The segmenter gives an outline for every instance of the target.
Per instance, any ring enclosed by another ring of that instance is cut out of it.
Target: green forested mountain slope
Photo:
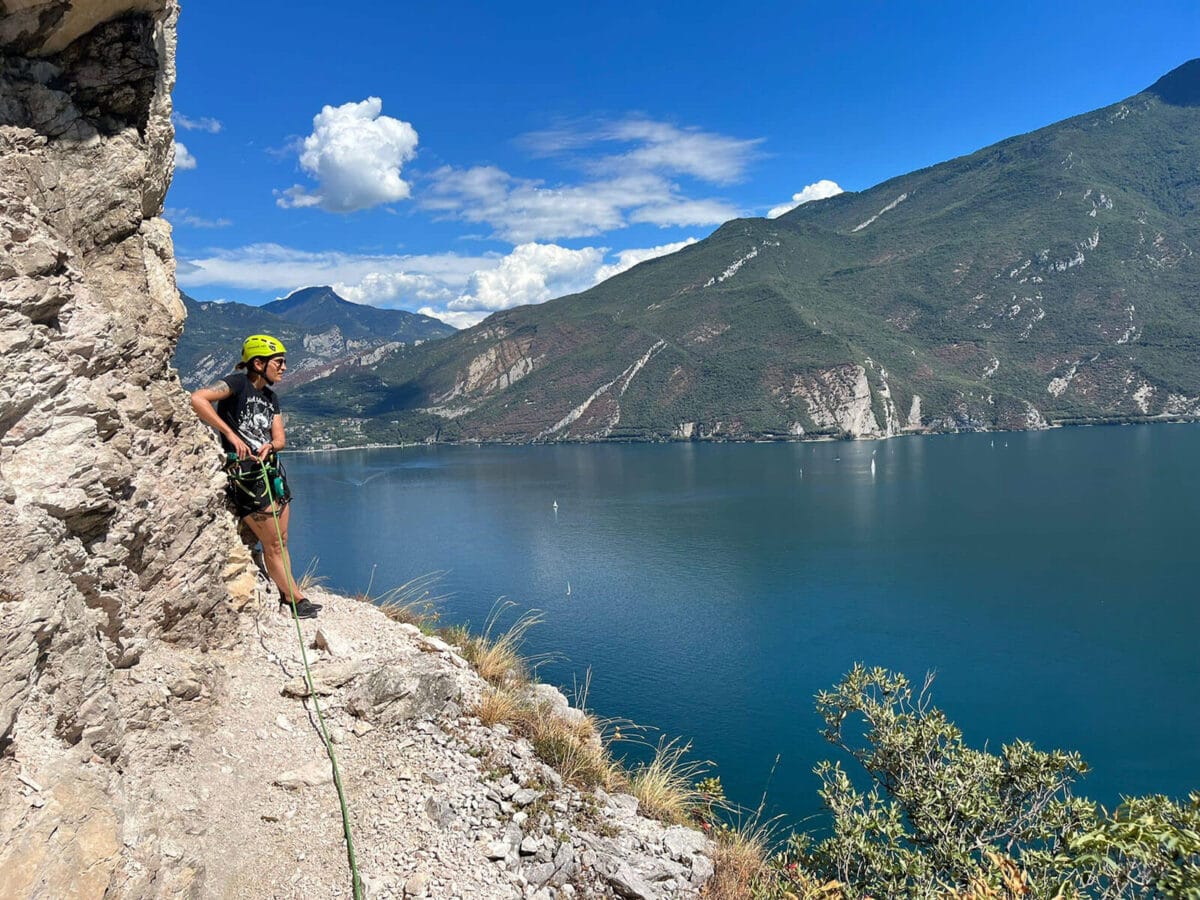
[[[729,222],[704,241],[637,267],[578,295],[504,312],[446,340],[389,354],[377,363],[304,386],[288,401],[301,432],[311,443],[442,439],[494,440],[736,438],[814,435],[869,436],[914,431],[1043,427],[1046,423],[1183,417],[1200,414],[1200,269],[1193,250],[1200,242],[1200,61],[1192,61],[1130,99],[855,193],[807,204],[776,220],[748,219]]]

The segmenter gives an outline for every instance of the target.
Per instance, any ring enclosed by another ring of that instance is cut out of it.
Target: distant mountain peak
[[[326,303],[330,302],[343,304],[356,305],[338,295],[330,285],[316,285],[295,290],[286,296],[271,302],[265,307],[277,312],[285,312],[304,305]]]
[[[1200,106],[1200,57],[1187,62],[1172,70],[1146,89],[1146,93],[1154,94],[1168,104],[1179,106]]]

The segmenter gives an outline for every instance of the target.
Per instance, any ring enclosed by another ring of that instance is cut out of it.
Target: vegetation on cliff
[[[1001,747],[998,753],[968,747],[961,732],[931,700],[931,676],[916,690],[903,674],[857,665],[836,686],[815,698],[825,737],[844,757],[816,765],[828,821],[817,833],[795,832],[785,838],[762,810],[743,810],[728,802],[710,765],[691,760],[684,742],[661,739],[648,762],[626,769],[614,753],[620,740],[641,740],[642,731],[628,722],[603,721],[586,709],[586,688],[575,710],[563,710],[558,692],[539,693],[531,664],[520,655],[525,633],[542,619],[529,611],[501,632],[495,626],[513,604],[501,604],[478,636],[459,626],[439,630],[490,683],[474,712],[487,725],[503,724],[529,739],[539,756],[577,787],[628,791],[638,798],[641,811],[666,823],[692,823],[712,836],[715,871],[703,894],[711,900],[839,900],[892,897],[1003,900],[1022,898],[1145,897],[1200,898],[1200,792],[1181,802],[1162,796],[1128,797],[1112,812],[1073,792],[1087,766],[1077,752],[1039,750],[1023,740]],[[375,600],[393,618],[433,630],[439,616],[429,580]]]

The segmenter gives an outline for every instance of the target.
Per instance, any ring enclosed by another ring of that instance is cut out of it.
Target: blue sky
[[[348,300],[433,314],[462,327],[493,312],[583,289],[643,259],[703,238],[729,217],[767,215],[802,199],[855,190],[1125,98],[1200,52],[1200,5],[1190,2],[931,3],[522,3],[518,4],[254,3],[190,0],[180,16],[176,92],[177,171],[166,205],[174,230],[181,288],[198,299],[262,303],[306,285],[333,284]]]

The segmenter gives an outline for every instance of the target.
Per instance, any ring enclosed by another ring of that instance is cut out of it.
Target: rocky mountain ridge
[[[345,370],[372,365],[388,353],[454,334],[455,328],[429,317],[405,311],[379,309],[346,301],[327,286],[305,288],[259,307],[233,302],[199,302],[181,293],[188,317],[173,358],[184,386],[193,391],[232,371],[242,339],[250,333],[270,333],[280,338],[288,348],[289,376],[283,390]]]

